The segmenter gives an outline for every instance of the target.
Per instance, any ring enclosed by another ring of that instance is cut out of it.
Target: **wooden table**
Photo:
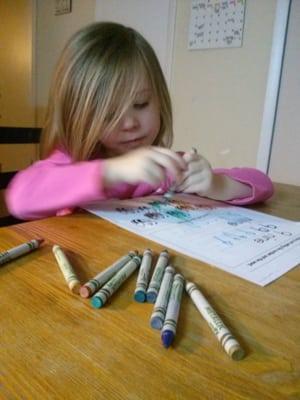
[[[300,268],[296,268],[266,287],[260,287],[171,250],[172,262],[186,277],[199,285],[211,303],[246,350],[246,357],[241,361],[232,361],[226,354],[188,297],[184,295],[176,340],[172,348],[164,349],[161,344],[159,332],[151,329],[149,323],[152,308],[151,304],[140,304],[131,300],[137,276],[131,277],[102,309],[93,309],[88,301],[70,293],[52,254],[51,247],[55,242],[66,249],[83,283],[131,249],[143,250],[149,246],[158,254],[163,247],[119,228],[99,218],[83,212],[71,216],[51,218],[0,229],[0,249],[4,250],[37,236],[46,238],[46,244],[40,249],[0,268],[0,399],[131,399],[214,399],[300,399]],[[255,208],[262,211],[296,220],[300,219],[300,188],[278,184],[276,194],[272,200]]]

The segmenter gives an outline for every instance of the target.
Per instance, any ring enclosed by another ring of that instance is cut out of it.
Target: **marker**
[[[167,309],[170,294],[172,286],[173,277],[175,272],[175,270],[172,266],[168,266],[165,271],[162,281],[160,289],[154,306],[152,316],[151,314],[150,324],[152,328],[160,330],[163,326]]]
[[[138,302],[145,302],[146,298],[146,292],[149,281],[153,254],[151,249],[146,249],[143,254],[143,256],[137,280],[136,287],[134,295],[134,299]]]
[[[120,270],[91,298],[91,305],[96,308],[101,308],[106,302],[117,290],[125,280],[127,280],[129,277],[136,269],[140,265],[141,261],[141,256],[135,256],[129,261],[128,261],[126,265]]]
[[[137,251],[131,251],[124,256],[120,258],[114,263],[103,271],[97,274],[94,278],[90,280],[86,283],[80,288],[80,294],[82,298],[87,298],[93,295],[97,291],[115,274],[129,261],[136,255],[137,255]]]
[[[167,349],[172,343],[176,334],[177,323],[179,314],[182,296],[183,291],[184,287],[184,277],[180,274],[175,274],[172,286],[166,314],[165,319],[162,330],[161,338],[163,346]]]
[[[227,354],[234,360],[240,360],[244,357],[245,353],[238,342],[233,336],[229,330],[224,324],[222,320],[214,310],[194,283],[187,282],[185,287],[187,292],[191,298],[195,305],[198,310],[206,321]]]
[[[151,303],[155,303],[160,287],[164,272],[165,269],[168,264],[169,258],[169,254],[167,250],[163,250],[160,254],[155,267],[147,292],[147,302]]]
[[[35,250],[35,249],[39,248],[40,244],[45,240],[43,239],[33,239],[33,240],[15,247],[6,251],[0,253],[0,265],[2,265],[19,257]]]
[[[80,285],[81,285],[79,280],[74,271],[73,268],[64,252],[63,251],[58,245],[54,245],[52,249],[53,253],[55,257],[59,267],[67,283],[70,290],[74,293],[79,294]]]
[[[174,197],[176,188],[176,184],[172,184],[174,185],[171,185],[167,192],[163,195],[164,202],[169,202]],[[196,148],[192,147],[191,151],[189,152],[192,154],[198,154]]]

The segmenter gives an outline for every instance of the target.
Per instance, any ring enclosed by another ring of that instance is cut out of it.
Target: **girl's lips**
[[[127,143],[139,141],[145,138],[145,136],[141,136],[143,137],[139,137],[131,139],[126,140],[122,142],[122,144]]]
[[[143,142],[146,137],[144,135],[143,137],[139,137],[134,139],[130,139],[126,141],[121,142],[121,145],[126,145],[124,146],[139,144],[137,143]]]

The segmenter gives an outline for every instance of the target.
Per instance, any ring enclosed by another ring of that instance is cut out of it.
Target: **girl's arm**
[[[33,219],[57,215],[63,215],[72,212],[74,208],[96,201],[112,198],[127,198],[143,196],[153,193],[160,187],[165,192],[171,184],[166,171],[167,169],[176,174],[178,170],[187,166],[181,157],[170,150],[150,147],[132,151],[125,155],[109,159],[80,162],[73,162],[67,153],[57,149],[48,159],[39,161],[16,175],[11,182],[6,192],[6,200],[8,208],[11,214],[21,219]]]
[[[181,192],[198,194],[200,196],[222,201],[237,205],[245,205],[263,201],[269,198],[273,193],[273,186],[269,177],[265,174],[257,169],[251,168],[213,169],[205,158],[198,154],[194,153],[185,153],[183,156],[188,165],[187,171],[183,175],[181,182],[176,188],[176,191]]]
[[[7,206],[11,214],[21,219],[33,219],[62,214],[69,211],[65,209],[71,209],[82,204],[106,198],[105,190],[101,184],[103,171],[103,161],[99,160],[84,162],[72,163],[68,155],[62,151],[56,150],[49,158],[35,163],[26,169],[18,173],[11,181],[5,194]]]
[[[229,169],[217,169],[213,170],[215,182],[215,185],[212,189],[212,196],[219,196],[219,200],[225,201],[231,204],[238,205],[245,205],[265,201],[273,195],[274,191],[273,185],[271,180],[265,173],[253,168],[233,168]]]

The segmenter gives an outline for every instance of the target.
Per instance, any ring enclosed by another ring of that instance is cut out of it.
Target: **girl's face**
[[[104,132],[101,142],[105,149],[106,156],[114,156],[123,154],[131,150],[141,147],[148,146],[153,144],[160,130],[160,115],[158,102],[153,93],[148,82],[144,79],[132,103],[126,111],[115,128]]]

